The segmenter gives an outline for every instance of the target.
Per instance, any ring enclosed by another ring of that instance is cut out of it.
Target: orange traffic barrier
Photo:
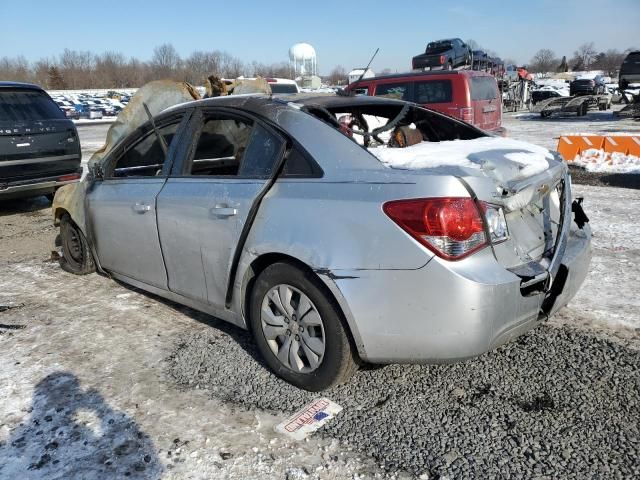
[[[588,135],[564,135],[559,138],[557,150],[566,161],[570,162],[585,151],[590,149],[601,150],[610,153],[616,152],[626,155],[640,156],[640,136],[634,136],[618,135],[610,136]]]

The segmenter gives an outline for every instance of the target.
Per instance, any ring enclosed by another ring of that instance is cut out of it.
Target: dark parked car
[[[534,105],[539,102],[552,98],[560,97],[562,96],[559,92],[552,90],[533,90],[530,95],[531,99],[531,104]]]
[[[434,41],[428,44],[424,54],[413,57],[412,62],[413,69],[421,69],[438,67],[444,69],[450,70],[456,67],[471,64],[472,54],[470,47],[459,38]]]
[[[640,51],[635,51],[629,53],[622,63],[619,76],[619,86],[621,90],[625,90],[632,83],[640,83]]]
[[[606,93],[606,85],[602,76],[597,76],[592,79],[577,79],[570,83],[570,96],[579,95],[598,95]]]
[[[35,85],[10,82],[0,82],[0,199],[44,194],[51,195],[59,187],[79,180],[82,172],[80,144],[76,128],[44,90]]]

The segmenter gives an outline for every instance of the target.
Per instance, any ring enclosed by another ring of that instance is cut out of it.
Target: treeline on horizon
[[[246,62],[222,50],[195,51],[183,59],[171,43],[166,43],[155,48],[150,61],[142,61],[134,57],[126,58],[124,54],[117,52],[96,53],[66,49],[59,56],[30,62],[23,56],[11,57],[0,57],[0,80],[35,83],[48,89],[135,88],[153,80],[166,79],[188,82],[195,85],[203,85],[207,76],[214,75],[224,78],[251,77],[259,75],[264,77],[293,78],[293,73],[288,62],[266,64],[255,61]],[[552,49],[539,49],[527,65],[529,72],[538,73],[568,71],[602,70],[612,77],[616,74],[625,56],[632,48],[621,51],[613,48],[599,53],[592,41],[580,46],[569,59],[559,57]],[[341,66],[336,66],[325,79],[330,85],[346,84],[348,72]],[[466,40],[473,49],[481,49],[477,42]],[[391,69],[385,68],[379,73],[384,74],[391,73]],[[505,58],[505,64],[516,63]],[[487,50],[492,56],[498,56],[493,52]]]
[[[152,58],[148,61],[142,61],[134,57],[127,59],[124,54],[117,52],[107,52],[96,54],[89,51],[79,51],[67,49],[57,57],[41,59],[31,63],[22,56],[12,57],[0,57],[0,80],[35,83],[51,90],[103,88],[134,88],[156,79],[168,79],[188,82],[195,85],[203,85],[207,76],[214,75],[224,78],[236,78],[240,76],[256,76],[286,78],[292,78],[293,73],[289,64],[285,62],[265,64],[254,61],[247,63],[224,51],[195,51],[183,59],[171,44],[164,44],[154,48]],[[346,71],[341,67],[336,67],[327,79],[339,83],[346,79]]]

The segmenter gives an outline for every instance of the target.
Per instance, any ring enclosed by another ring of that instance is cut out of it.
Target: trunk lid
[[[0,121],[0,181],[7,182],[26,180],[72,172],[79,168],[81,157],[79,141],[75,127],[71,121],[66,119],[23,121],[19,122]]]

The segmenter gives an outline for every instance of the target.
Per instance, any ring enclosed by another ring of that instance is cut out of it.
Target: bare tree
[[[94,71],[95,63],[94,55],[88,51],[78,51],[65,49],[60,57],[57,67],[65,81],[66,86],[71,89],[86,88],[94,83]]]
[[[122,73],[126,62],[124,57],[121,53],[111,52],[106,52],[95,57],[95,86],[103,88],[121,88],[125,86],[125,78],[123,78]]]
[[[166,43],[154,48],[154,51],[151,62],[151,66],[157,79],[178,79],[182,76],[179,70],[182,63],[180,56],[172,44]]]
[[[610,49],[605,52],[599,53],[594,60],[593,67],[597,69],[602,70],[612,77],[616,75],[626,55],[616,49]]]
[[[348,82],[348,78],[347,73],[342,65],[337,65],[339,66],[334,67],[329,75],[328,80],[331,85],[346,85]]]
[[[236,78],[245,74],[247,69],[243,62],[239,59],[223,51],[221,58],[221,73],[224,78]]]
[[[291,68],[288,63],[283,62],[279,63],[268,64],[263,64],[253,61],[251,64],[251,69],[254,76],[270,77],[281,78],[292,78],[292,73]]]
[[[532,58],[529,65],[529,70],[535,73],[545,73],[554,71],[557,64],[558,64],[558,60],[555,54],[552,50],[548,49],[539,49],[536,53]]]
[[[190,56],[186,58],[184,62],[185,80],[194,84],[203,84],[208,75],[215,75],[220,76],[222,52],[216,51],[209,52],[199,51],[194,51]]]
[[[593,42],[588,42],[580,45],[576,51],[574,51],[574,56],[571,62],[573,66],[573,70],[577,71],[582,70],[588,70],[591,66],[596,56],[597,52]]]

